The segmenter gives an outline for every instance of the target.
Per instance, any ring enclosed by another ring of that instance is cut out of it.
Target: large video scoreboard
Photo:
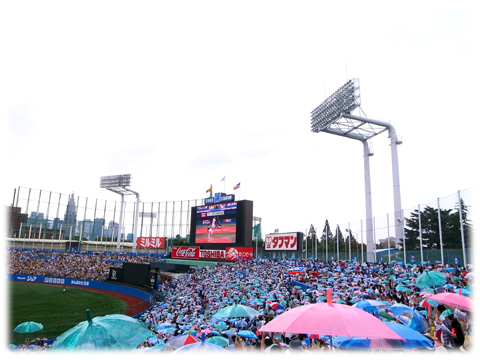
[[[196,245],[206,249],[215,249],[233,246],[252,246],[252,240],[253,208],[253,202],[248,200],[235,201],[233,197],[228,197],[226,201],[208,204],[200,206],[192,207],[191,214],[190,245]]]

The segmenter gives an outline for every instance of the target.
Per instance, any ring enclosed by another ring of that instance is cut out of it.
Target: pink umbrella
[[[327,303],[319,303],[300,306],[287,311],[275,318],[259,329],[262,332],[283,332],[309,334],[329,335],[359,336],[373,338],[405,340],[376,317],[358,308],[346,305],[338,304],[333,304],[331,298],[331,289],[327,288]]]
[[[443,304],[455,307],[462,310],[473,311],[473,300],[465,296],[455,293],[446,292],[433,295],[429,299]]]

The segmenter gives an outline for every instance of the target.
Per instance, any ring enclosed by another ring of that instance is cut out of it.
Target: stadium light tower
[[[121,241],[121,235],[123,227],[123,217],[124,195],[136,195],[136,210],[134,226],[133,242],[132,247],[132,252],[136,252],[137,227],[138,223],[139,203],[139,193],[127,188],[127,186],[130,186],[131,174],[124,174],[124,175],[102,176],[100,182],[100,187],[121,195],[121,204],[119,220],[119,229],[117,239],[117,244],[116,251],[120,253]]]
[[[374,248],[372,218],[371,190],[369,157],[373,155],[368,146],[368,140],[381,133],[388,130],[390,139],[392,167],[394,202],[394,212],[396,218],[402,218],[398,162],[397,145],[402,144],[397,138],[395,128],[389,123],[358,116],[351,115],[351,112],[360,106],[360,100],[359,79],[351,79],[331,95],[327,99],[311,112],[311,131],[316,133],[320,132],[324,132],[361,141],[363,143],[364,157],[365,196],[366,204],[367,260],[369,262],[374,261]],[[395,225],[395,235],[398,240],[402,236],[402,223]]]

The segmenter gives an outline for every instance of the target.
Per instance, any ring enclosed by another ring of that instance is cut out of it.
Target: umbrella
[[[206,340],[206,343],[212,343],[219,346],[223,347],[227,345],[229,345],[229,340],[226,338],[222,336],[215,336],[211,337]]]
[[[474,303],[473,300],[465,296],[455,293],[444,292],[446,293],[440,293],[429,297],[429,299],[443,304],[455,307],[460,309],[469,311],[473,311],[473,307]]]
[[[207,342],[205,340],[205,333],[204,335],[203,333],[202,338],[199,342],[193,343],[183,346],[175,351],[174,353],[195,352],[226,352],[228,353],[229,351],[220,346],[213,343]]]
[[[283,332],[307,334],[337,335],[356,336],[367,336],[373,338],[386,338],[403,340],[402,338],[388,327],[380,320],[364,311],[349,305],[333,304],[331,300],[331,289],[327,288],[327,303],[318,303],[299,306],[283,313],[275,318],[259,329],[262,332]]]
[[[258,338],[252,331],[246,330],[242,330],[238,332],[238,335],[242,337],[258,339]]]
[[[472,293],[468,290],[464,288],[460,288],[458,289],[454,289],[454,292],[459,294],[462,295],[469,297],[471,294]]]
[[[165,334],[174,333],[177,329],[173,327],[169,327],[162,329],[158,330],[158,333]]]
[[[66,331],[55,340],[49,350],[74,351],[111,350],[126,350],[131,351],[138,347],[147,338],[154,335],[144,324],[137,320],[125,315],[119,314],[114,314],[96,317],[92,319],[89,310],[86,310],[87,320]]]
[[[175,349],[178,349],[186,345],[187,345],[195,343],[202,341],[197,337],[196,336],[189,334],[182,334],[174,337],[167,341],[166,344],[168,346]]]
[[[164,329],[173,327],[173,324],[169,323],[163,323],[159,324],[155,330],[157,332],[161,330],[165,330]]]
[[[353,306],[369,313],[376,312],[374,311],[383,310],[390,306],[380,301],[374,300],[363,300],[353,305]]]
[[[424,316],[418,311],[411,307],[401,304],[396,304],[387,308],[394,316],[394,317],[400,321],[405,325],[413,329],[423,333],[427,331],[430,327],[428,322]]]
[[[228,318],[237,317],[249,317],[261,315],[263,314],[253,308],[243,305],[238,305],[236,302],[234,305],[228,306],[216,312],[213,316],[214,317],[230,317]]]
[[[219,329],[221,331],[226,330],[228,327],[225,322],[222,321],[217,324],[216,324],[215,328]]]
[[[237,322],[236,325],[237,326],[240,328],[244,328],[248,326],[247,322],[243,320],[241,320]]]
[[[287,271],[288,274],[295,274],[302,273],[306,270],[304,268],[300,266],[301,267],[297,267],[289,269]]]
[[[416,286],[420,288],[433,287],[442,286],[445,284],[446,280],[445,274],[441,272],[433,271],[428,271],[430,272],[425,272],[417,277],[415,282]]]
[[[19,333],[33,333],[39,331],[43,329],[43,324],[31,321],[30,321],[19,324],[18,327],[17,325],[13,331]]]
[[[270,305],[272,309],[277,310],[283,309],[283,307],[280,303],[276,302],[275,302]]]
[[[382,339],[368,339],[365,337],[355,337],[350,339],[346,336],[339,336],[333,340],[333,345],[339,348],[355,349],[360,350],[364,349],[368,350],[372,348],[386,350],[400,350],[424,348],[429,347],[429,348],[434,346],[434,341],[429,339],[418,332],[404,325],[392,322],[387,322],[385,324],[403,338],[406,342],[400,340]]]
[[[378,313],[378,316],[386,319],[387,320],[395,320],[395,318],[386,312],[383,311],[382,313],[382,311]]]

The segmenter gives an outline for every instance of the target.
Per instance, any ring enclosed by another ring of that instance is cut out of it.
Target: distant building
[[[29,227],[36,228],[46,229],[45,230],[49,228],[49,220],[44,217],[44,213],[31,212],[31,213],[27,220],[27,224],[25,224]]]
[[[102,231],[105,224],[105,219],[101,218],[95,218],[93,222],[92,236],[92,240],[99,240],[102,236]]]
[[[119,223],[113,222],[115,221],[110,221],[108,225],[107,231],[107,235],[108,237],[112,237],[116,239],[118,237],[118,233]]]
[[[86,220],[80,221],[79,220],[78,224],[81,229],[82,239],[92,240],[93,234],[93,221],[89,219],[84,219]]]
[[[27,221],[29,215],[21,213],[21,207],[6,206],[6,213],[7,217],[6,226],[6,237],[12,237],[16,238],[20,237],[20,228],[26,226]],[[26,231],[22,228],[22,234]]]
[[[71,226],[75,227],[77,223],[76,219],[77,213],[77,208],[75,204],[74,196],[73,192],[72,194],[69,198],[64,218],[63,228],[65,229]]]
[[[63,226],[64,220],[62,220],[59,218],[54,218],[52,228],[54,230],[59,230],[64,227]]]

